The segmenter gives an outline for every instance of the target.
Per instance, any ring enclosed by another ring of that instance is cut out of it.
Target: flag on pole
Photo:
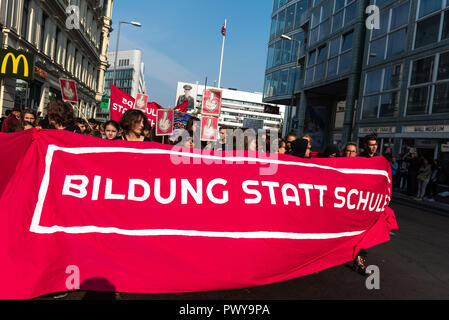
[[[225,36],[226,36],[226,27],[224,23],[221,30],[222,35]]]

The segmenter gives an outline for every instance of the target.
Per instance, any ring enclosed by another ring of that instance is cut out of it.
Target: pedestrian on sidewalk
[[[403,192],[406,191],[407,186],[408,172],[408,163],[406,160],[406,158],[407,154],[404,154],[401,156],[399,168],[400,166],[399,173],[399,191]]]
[[[431,201],[435,201],[435,197],[437,192],[438,178],[440,170],[440,168],[438,160],[434,160],[433,163],[432,174],[429,183],[429,197],[427,200]]]
[[[398,176],[399,176],[398,172],[399,168],[399,164],[395,157],[393,157],[391,163],[392,181],[392,188],[395,189],[397,188],[398,184]]]
[[[410,196],[416,196],[418,192],[418,182],[417,177],[422,164],[422,159],[419,157],[417,152],[415,150],[410,158],[409,156],[408,159],[408,169],[407,190],[407,194]]]
[[[424,194],[425,196],[427,186],[430,180],[432,173],[432,169],[431,165],[428,160],[424,157],[423,163],[419,170],[419,173],[417,177],[418,183],[418,187],[417,200],[423,200]]]

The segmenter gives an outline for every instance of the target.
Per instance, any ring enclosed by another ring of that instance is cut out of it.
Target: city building
[[[34,71],[30,65],[33,76],[30,81],[24,81],[11,77],[4,77],[0,79],[0,115],[4,115],[5,111],[16,106],[33,109],[45,115],[46,106],[50,101],[62,98],[59,81],[60,77],[76,80],[79,102],[74,112],[79,116],[94,117],[103,93],[104,85],[104,77],[107,67],[107,53],[111,28],[111,21],[113,0],[82,1],[76,0],[65,1],[59,0],[40,1],[36,0],[0,0],[0,39],[3,49],[15,49],[34,55]]]
[[[289,100],[294,101],[286,113],[286,126],[299,134],[308,133],[314,138],[313,149],[320,152],[330,143],[341,145],[350,140],[358,141],[367,134],[375,132],[380,139],[380,153],[391,152],[395,156],[410,151],[416,151],[430,159],[438,159],[445,163],[446,181],[449,186],[449,0],[274,0],[268,48],[264,90],[264,102],[287,104]],[[377,26],[373,10],[367,7],[375,4],[380,13]],[[298,40],[301,41],[299,60],[297,56]],[[299,67],[295,73],[297,60]]]
[[[264,94],[264,102],[289,104],[286,120],[286,125],[290,131],[296,131],[299,135],[306,133],[313,137],[313,150],[321,151],[330,143],[350,140],[353,127],[353,117],[358,90],[365,28],[365,1],[343,0],[301,0],[297,1],[275,0],[273,10],[268,50]],[[286,35],[293,40],[282,39],[280,35]]]
[[[145,65],[142,59],[142,51],[138,49],[132,49],[134,50],[119,51],[117,57],[117,61],[115,85],[116,87],[134,97],[139,93],[146,93],[147,91],[144,74],[145,70]],[[110,97],[110,90],[114,75],[115,60],[116,52],[109,52],[107,56],[109,66],[106,72],[105,79],[105,84],[104,97]],[[97,119],[101,120],[105,120],[109,118],[109,109],[99,109],[97,115]]]
[[[449,144],[449,0],[428,0],[422,1],[404,0],[402,1],[378,1],[380,12],[380,29],[366,31],[361,79],[358,99],[361,103],[355,115],[355,137],[360,137],[369,132],[377,132],[381,140],[382,151],[390,147],[396,154],[403,153],[411,148],[429,159],[449,159],[449,154],[445,152],[444,145]]]
[[[233,128],[251,127],[255,128],[259,126],[265,129],[274,129],[281,130],[284,118],[285,106],[265,103],[262,101],[263,97],[263,93],[241,91],[234,89],[227,89],[205,86],[204,85],[182,82],[178,82],[177,87],[175,106],[177,104],[179,97],[185,94],[184,86],[188,84],[191,88],[190,95],[195,100],[194,109],[189,111],[189,113],[198,114],[201,108],[203,95],[204,90],[214,89],[222,91],[222,99],[221,114],[219,120],[219,126],[227,126]]]

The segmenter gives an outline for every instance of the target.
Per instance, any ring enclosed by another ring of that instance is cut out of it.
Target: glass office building
[[[347,0],[305,0],[291,1],[275,0],[273,10],[268,50],[264,90],[264,101],[292,106],[286,114],[287,130],[310,134],[314,140],[313,149],[320,152],[335,139],[342,142],[344,134],[351,136],[353,126],[351,116],[354,112],[363,55],[363,40],[365,33],[365,1]],[[284,40],[280,35],[286,35],[293,40]],[[297,57],[299,62],[297,67]]]
[[[293,106],[287,114],[288,130],[311,134],[314,138],[314,149],[319,151],[331,143],[342,144],[350,140],[357,141],[368,133],[376,132],[380,139],[381,152],[392,152],[394,156],[415,149],[422,155],[431,159],[449,161],[449,0],[274,0],[269,39],[264,91],[264,102],[289,105],[293,94]],[[299,68],[295,74],[297,42],[280,38],[284,34],[302,43],[299,58]],[[375,5],[379,10],[378,26],[372,24],[373,11],[366,12],[369,5]]]

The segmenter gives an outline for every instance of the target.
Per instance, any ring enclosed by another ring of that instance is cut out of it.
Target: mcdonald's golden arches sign
[[[34,72],[34,55],[23,51],[19,51],[11,49],[0,49],[0,77],[6,77],[27,80],[31,80]]]

